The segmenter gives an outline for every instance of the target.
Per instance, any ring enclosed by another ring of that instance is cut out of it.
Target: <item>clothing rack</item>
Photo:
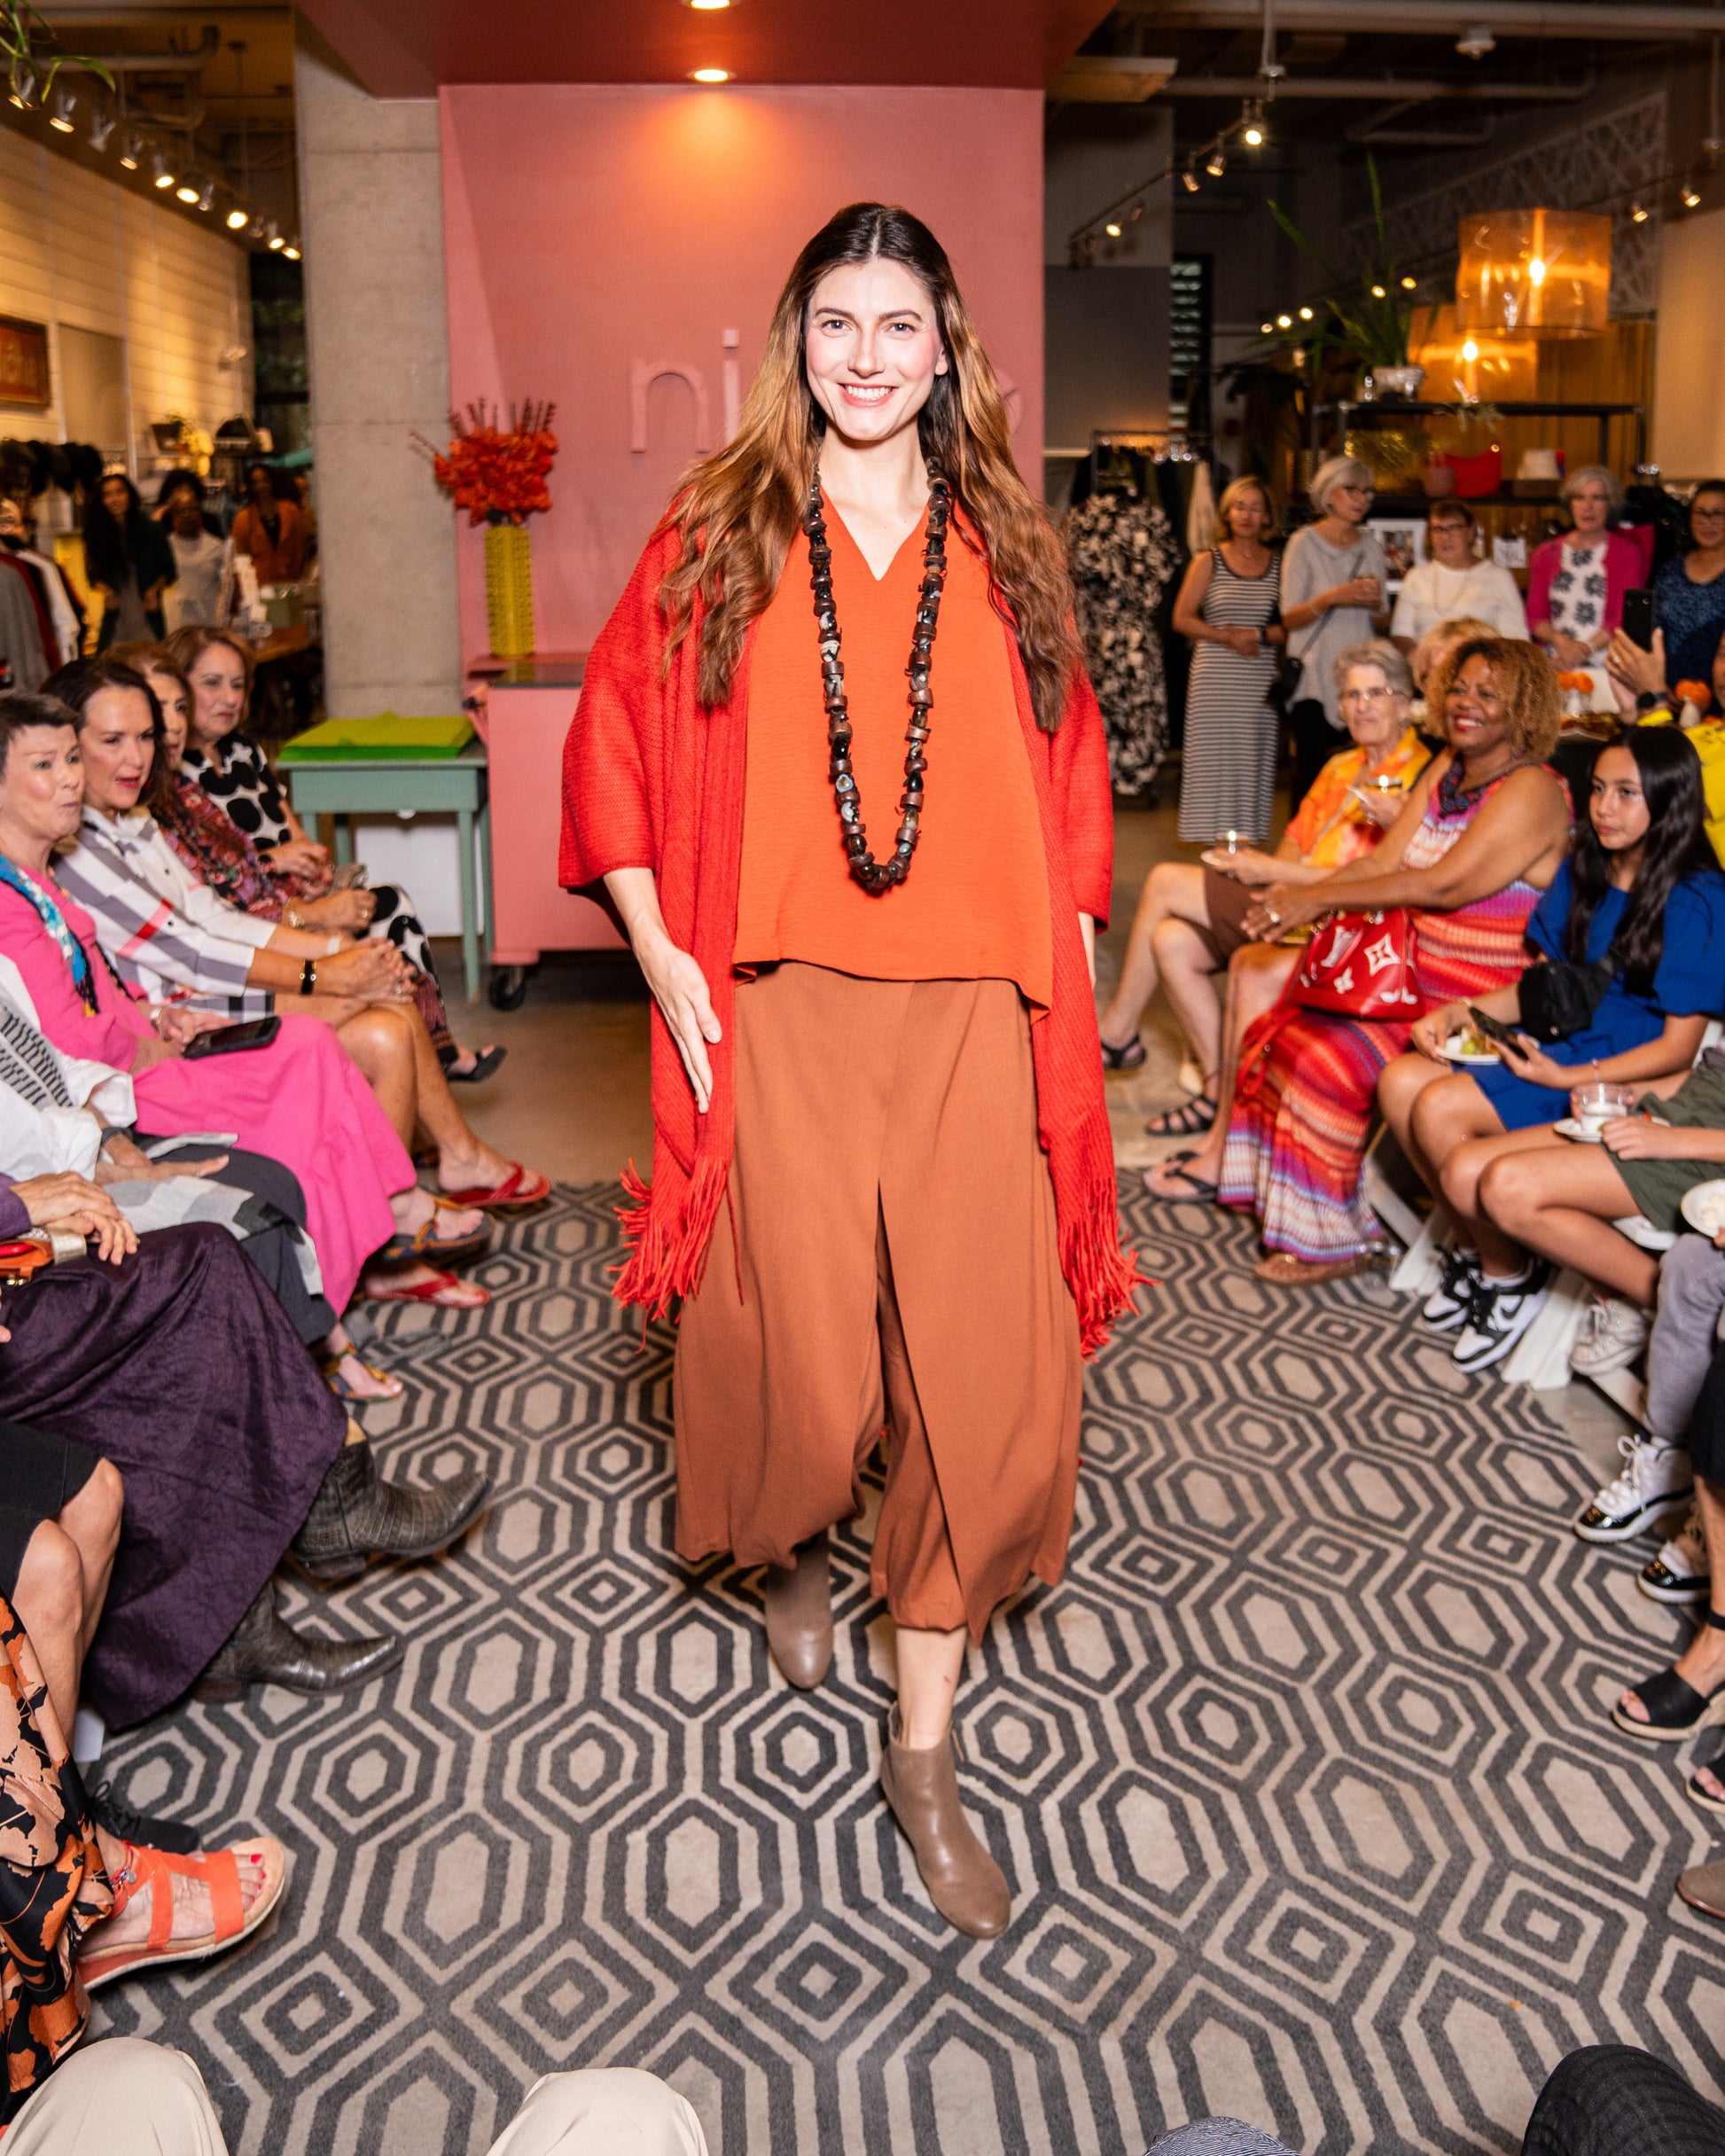
[[[1101,491],[1104,465],[1109,452],[1119,451],[1138,455],[1155,464],[1212,462],[1213,437],[1208,431],[1171,427],[1159,429],[1092,431],[1089,463],[1089,491]]]

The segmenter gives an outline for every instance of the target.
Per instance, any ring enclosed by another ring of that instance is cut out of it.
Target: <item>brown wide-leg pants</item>
[[[888,1475],[873,1548],[872,1586],[902,1625],[980,1635],[991,1610],[1034,1572],[1051,1584],[1064,1566],[1077,1473],[1081,1372],[1075,1307],[1060,1272],[1052,1183],[1038,1140],[1028,1012],[1014,984],[1002,980],[888,982],[785,962],[739,984],[736,1004],[737,1123],[731,1175],[699,1289],[682,1314],[675,1380],[679,1552],[691,1559],[730,1549],[742,1564],[791,1563],[796,1544],[862,1509],[859,1472],[888,1423]]]

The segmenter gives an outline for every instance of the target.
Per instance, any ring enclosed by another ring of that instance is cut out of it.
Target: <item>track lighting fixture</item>
[[[158,189],[166,190],[175,185],[176,176],[163,152],[158,148],[152,154],[152,183]]]
[[[1261,324],[1261,334],[1267,337],[1274,333],[1274,324],[1267,320]]]
[[[1219,142],[1212,150],[1206,162],[1205,169],[1212,178],[1222,178],[1226,169],[1226,159],[1223,148]]]
[[[1262,99],[1253,98],[1246,101],[1243,108],[1241,129],[1242,139],[1247,146],[1254,149],[1262,145],[1268,137]]]
[[[215,183],[213,178],[206,179],[195,198],[198,209],[207,214],[212,209],[215,192]]]
[[[190,206],[197,204],[199,198],[199,189],[188,179],[176,188],[175,192],[177,199]]]
[[[242,207],[237,206],[227,214],[225,223],[230,230],[238,231],[246,228],[248,223],[248,213]]]
[[[138,170],[143,156],[144,146],[140,138],[136,133],[129,132],[125,137],[120,160],[122,169]]]
[[[1308,322],[1314,319],[1314,309],[1309,306],[1301,306],[1298,311],[1300,320]]]
[[[1122,235],[1122,228],[1119,223],[1111,221],[1104,225],[1104,231],[1106,236],[1112,238],[1120,238]]]
[[[691,79],[697,83],[706,85],[718,85],[730,81],[730,70],[716,66],[706,66],[691,71]]]
[[[1408,291],[1413,291],[1417,289],[1417,281],[1413,276],[1404,276],[1401,280],[1401,288]]]
[[[1630,205],[1628,215],[1632,223],[1638,224],[1646,221],[1650,212],[1637,200]]]
[[[69,90],[63,88],[54,91],[49,119],[49,125],[57,131],[69,134],[74,131],[74,113],[76,99]]]
[[[300,261],[302,252],[297,245],[288,243],[281,249],[285,258],[291,261]]]
[[[1698,207],[1701,199],[1700,194],[1690,180],[1685,180],[1681,191],[1681,198],[1685,207],[1691,209]]]
[[[1375,283],[1370,287],[1371,297],[1379,300],[1387,298],[1386,289],[1383,285]]]
[[[1284,332],[1292,329],[1292,318],[1286,312],[1277,316],[1276,319],[1276,327]]]
[[[274,221],[270,221],[266,227],[268,248],[271,251],[280,251],[285,243]]]
[[[27,110],[34,108],[36,96],[36,79],[33,71],[28,66],[14,63],[9,73],[9,102],[18,109]]]
[[[1182,172],[1182,179],[1184,189],[1190,194],[1196,194],[1199,190],[1200,183],[1190,160]]]
[[[98,152],[105,150],[118,124],[117,115],[105,108],[98,107],[92,113],[89,131],[89,138],[91,147]]]

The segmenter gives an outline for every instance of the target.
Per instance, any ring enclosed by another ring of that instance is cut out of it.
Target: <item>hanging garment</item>
[[[44,637],[41,601],[27,572],[8,554],[0,553],[0,665],[10,672],[3,685],[14,691],[35,691],[52,669],[47,655],[49,638]]]
[[[1104,721],[1112,785],[1116,793],[1136,793],[1153,780],[1167,749],[1167,709],[1162,635],[1156,617],[1165,594],[1181,565],[1181,551],[1161,506],[1132,496],[1098,493],[1071,512],[1065,526],[1069,557],[1077,602],[1077,621],[1092,682]]]

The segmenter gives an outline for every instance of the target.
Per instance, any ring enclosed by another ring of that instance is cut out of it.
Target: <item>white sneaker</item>
[[[1687,1450],[1663,1439],[1636,1435],[1620,1437],[1619,1449],[1626,1465],[1615,1479],[1599,1490],[1573,1524],[1576,1535],[1592,1543],[1607,1543],[1629,1539],[1659,1515],[1687,1501],[1692,1492],[1692,1475]]]
[[[1664,1604],[1706,1604],[1710,1596],[1710,1564],[1696,1511],[1692,1506],[1677,1534],[1637,1575],[1637,1587],[1651,1598]]]
[[[1628,1365],[1645,1348],[1651,1330],[1649,1318],[1638,1305],[1616,1297],[1596,1297],[1588,1305],[1571,1356],[1573,1369],[1588,1376],[1603,1375]]]
[[[1444,1253],[1440,1279],[1422,1307],[1421,1316],[1428,1327],[1439,1332],[1452,1331],[1462,1324],[1467,1316],[1481,1279],[1479,1260],[1476,1251],[1456,1247]]]
[[[1461,1370],[1472,1374],[1506,1357],[1542,1310],[1549,1292],[1551,1267],[1541,1259],[1520,1278],[1496,1285],[1483,1276],[1454,1351],[1454,1360]]]

